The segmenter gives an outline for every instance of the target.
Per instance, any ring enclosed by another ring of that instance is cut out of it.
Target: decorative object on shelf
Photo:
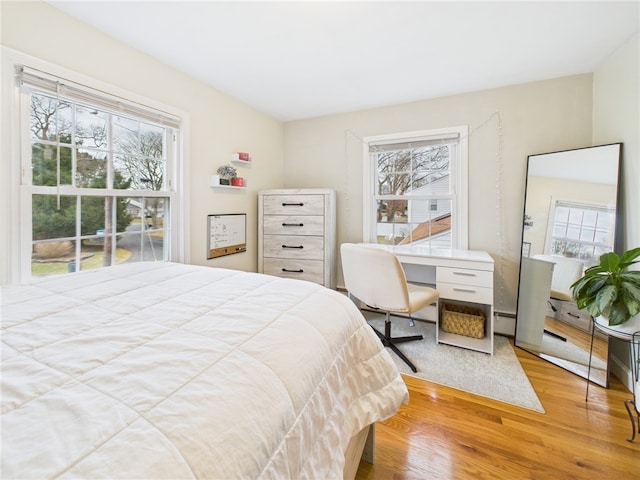
[[[244,181],[245,180],[241,177],[234,177],[232,178],[231,179],[231,184],[232,186],[243,187],[245,186]]]
[[[249,154],[246,152],[236,152],[238,153],[233,153],[231,156],[231,160],[232,162],[243,163],[250,163],[251,161]]]
[[[621,325],[640,313],[640,271],[630,271],[627,267],[640,262],[640,246],[625,252],[620,256],[613,252],[606,253],[600,257],[599,264],[587,269],[581,278],[571,285],[571,291],[579,309],[586,308],[594,318],[601,316],[608,318],[610,325]]]
[[[217,170],[217,173],[220,177],[220,185],[231,185],[231,179],[236,178],[237,176],[237,172],[236,168],[228,164],[220,166]]]

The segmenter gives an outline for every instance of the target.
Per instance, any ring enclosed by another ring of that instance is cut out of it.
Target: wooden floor
[[[546,412],[542,414],[434,384],[414,377],[405,376],[411,399],[393,418],[376,425],[375,464],[361,462],[356,479],[360,480],[419,479],[447,479],[453,480],[476,479],[604,480],[608,479],[623,480],[640,479],[640,435],[633,444],[625,440],[631,436],[631,425],[623,402],[632,394],[614,377],[608,390],[591,384],[589,391],[589,401],[585,403],[585,380],[517,348],[516,353]],[[465,368],[461,365],[451,368]]]

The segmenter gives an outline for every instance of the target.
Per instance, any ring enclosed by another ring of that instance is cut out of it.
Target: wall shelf
[[[222,185],[211,185],[211,188],[218,189],[240,190],[246,190],[246,186],[242,186]]]
[[[246,166],[250,166],[252,164],[252,160],[251,159],[247,160],[232,159],[231,161],[232,163]]]
[[[220,180],[218,175],[212,175],[210,178],[210,187],[216,189],[228,189],[241,190],[245,190],[247,185],[246,184],[247,179],[245,177],[244,180],[244,185],[240,186],[228,185],[219,184]]]

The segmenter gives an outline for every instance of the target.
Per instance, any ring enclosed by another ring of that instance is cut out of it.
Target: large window
[[[21,270],[32,275],[63,274],[126,262],[170,260],[176,256],[172,241],[176,212],[176,175],[179,156],[180,119],[41,72],[20,67],[17,72],[19,83],[22,153],[22,173],[21,220],[30,227],[23,230]]]
[[[364,240],[371,243],[428,245],[434,248],[467,248],[466,161],[466,127],[452,129],[365,138],[364,233]]]

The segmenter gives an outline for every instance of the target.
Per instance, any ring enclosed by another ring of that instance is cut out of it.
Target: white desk
[[[436,322],[436,342],[458,346],[486,353],[493,354],[494,342],[493,298],[493,283],[494,261],[488,253],[483,251],[435,249],[424,246],[365,244],[393,252],[401,261],[408,281],[434,286],[439,292],[439,309],[441,301],[472,306],[482,310],[486,320],[485,337],[480,339],[444,332],[438,322],[439,314],[428,307],[416,313],[415,317]]]

